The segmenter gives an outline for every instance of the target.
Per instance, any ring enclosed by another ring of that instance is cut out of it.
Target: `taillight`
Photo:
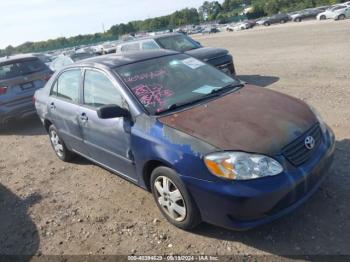
[[[51,75],[47,75],[42,79],[47,82],[48,81],[49,81],[52,75],[50,74]]]
[[[7,87],[0,87],[0,95],[4,95],[7,91]]]

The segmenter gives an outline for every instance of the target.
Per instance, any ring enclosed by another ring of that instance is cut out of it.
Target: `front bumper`
[[[246,230],[272,221],[283,216],[292,211],[306,201],[319,187],[326,176],[327,172],[331,165],[335,148],[335,141],[333,133],[330,129],[324,136],[324,142],[312,158],[305,164],[297,168],[286,169],[282,174],[276,176],[246,181],[229,181],[223,180],[212,182],[196,179],[192,177],[182,177],[189,191],[197,204],[204,222],[236,230]]]

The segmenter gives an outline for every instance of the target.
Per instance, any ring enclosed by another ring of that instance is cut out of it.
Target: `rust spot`
[[[295,139],[317,122],[316,118],[307,105],[303,102],[295,98],[278,92],[249,85],[247,85],[239,91],[209,102],[171,115],[159,118],[159,121],[171,127],[179,130],[205,141],[214,146],[223,150],[238,150],[274,155],[279,153],[280,149]]]

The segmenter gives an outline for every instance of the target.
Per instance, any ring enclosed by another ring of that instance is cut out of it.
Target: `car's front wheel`
[[[270,23],[269,22],[265,22],[264,25],[265,26],[270,26]]]
[[[58,158],[65,162],[71,160],[74,155],[75,154],[70,151],[69,151],[63,141],[58,134],[56,127],[53,125],[52,124],[49,128],[49,135],[51,144]]]
[[[320,20],[326,20],[326,16],[325,15],[321,15],[320,18]]]
[[[344,20],[345,19],[345,15],[341,14],[343,15],[339,15],[338,20]]]
[[[152,172],[151,177],[152,192],[157,205],[161,212],[169,222],[178,227],[187,230],[192,229],[198,225],[201,221],[199,211],[191,196],[175,171],[166,167],[158,167]]]

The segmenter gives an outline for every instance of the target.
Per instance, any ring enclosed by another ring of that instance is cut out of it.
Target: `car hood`
[[[317,121],[315,116],[307,105],[307,104],[297,99],[281,93],[259,87],[247,85],[238,91],[229,94],[201,105],[170,115],[158,118],[160,122],[166,125],[186,133],[202,140],[222,150],[234,150],[264,154],[272,156],[280,153],[282,148],[287,145],[312,127]]]
[[[200,48],[187,51],[185,53],[201,60],[206,62],[207,61],[217,57],[220,57],[228,54],[228,50],[221,48],[203,47],[204,48]]]

